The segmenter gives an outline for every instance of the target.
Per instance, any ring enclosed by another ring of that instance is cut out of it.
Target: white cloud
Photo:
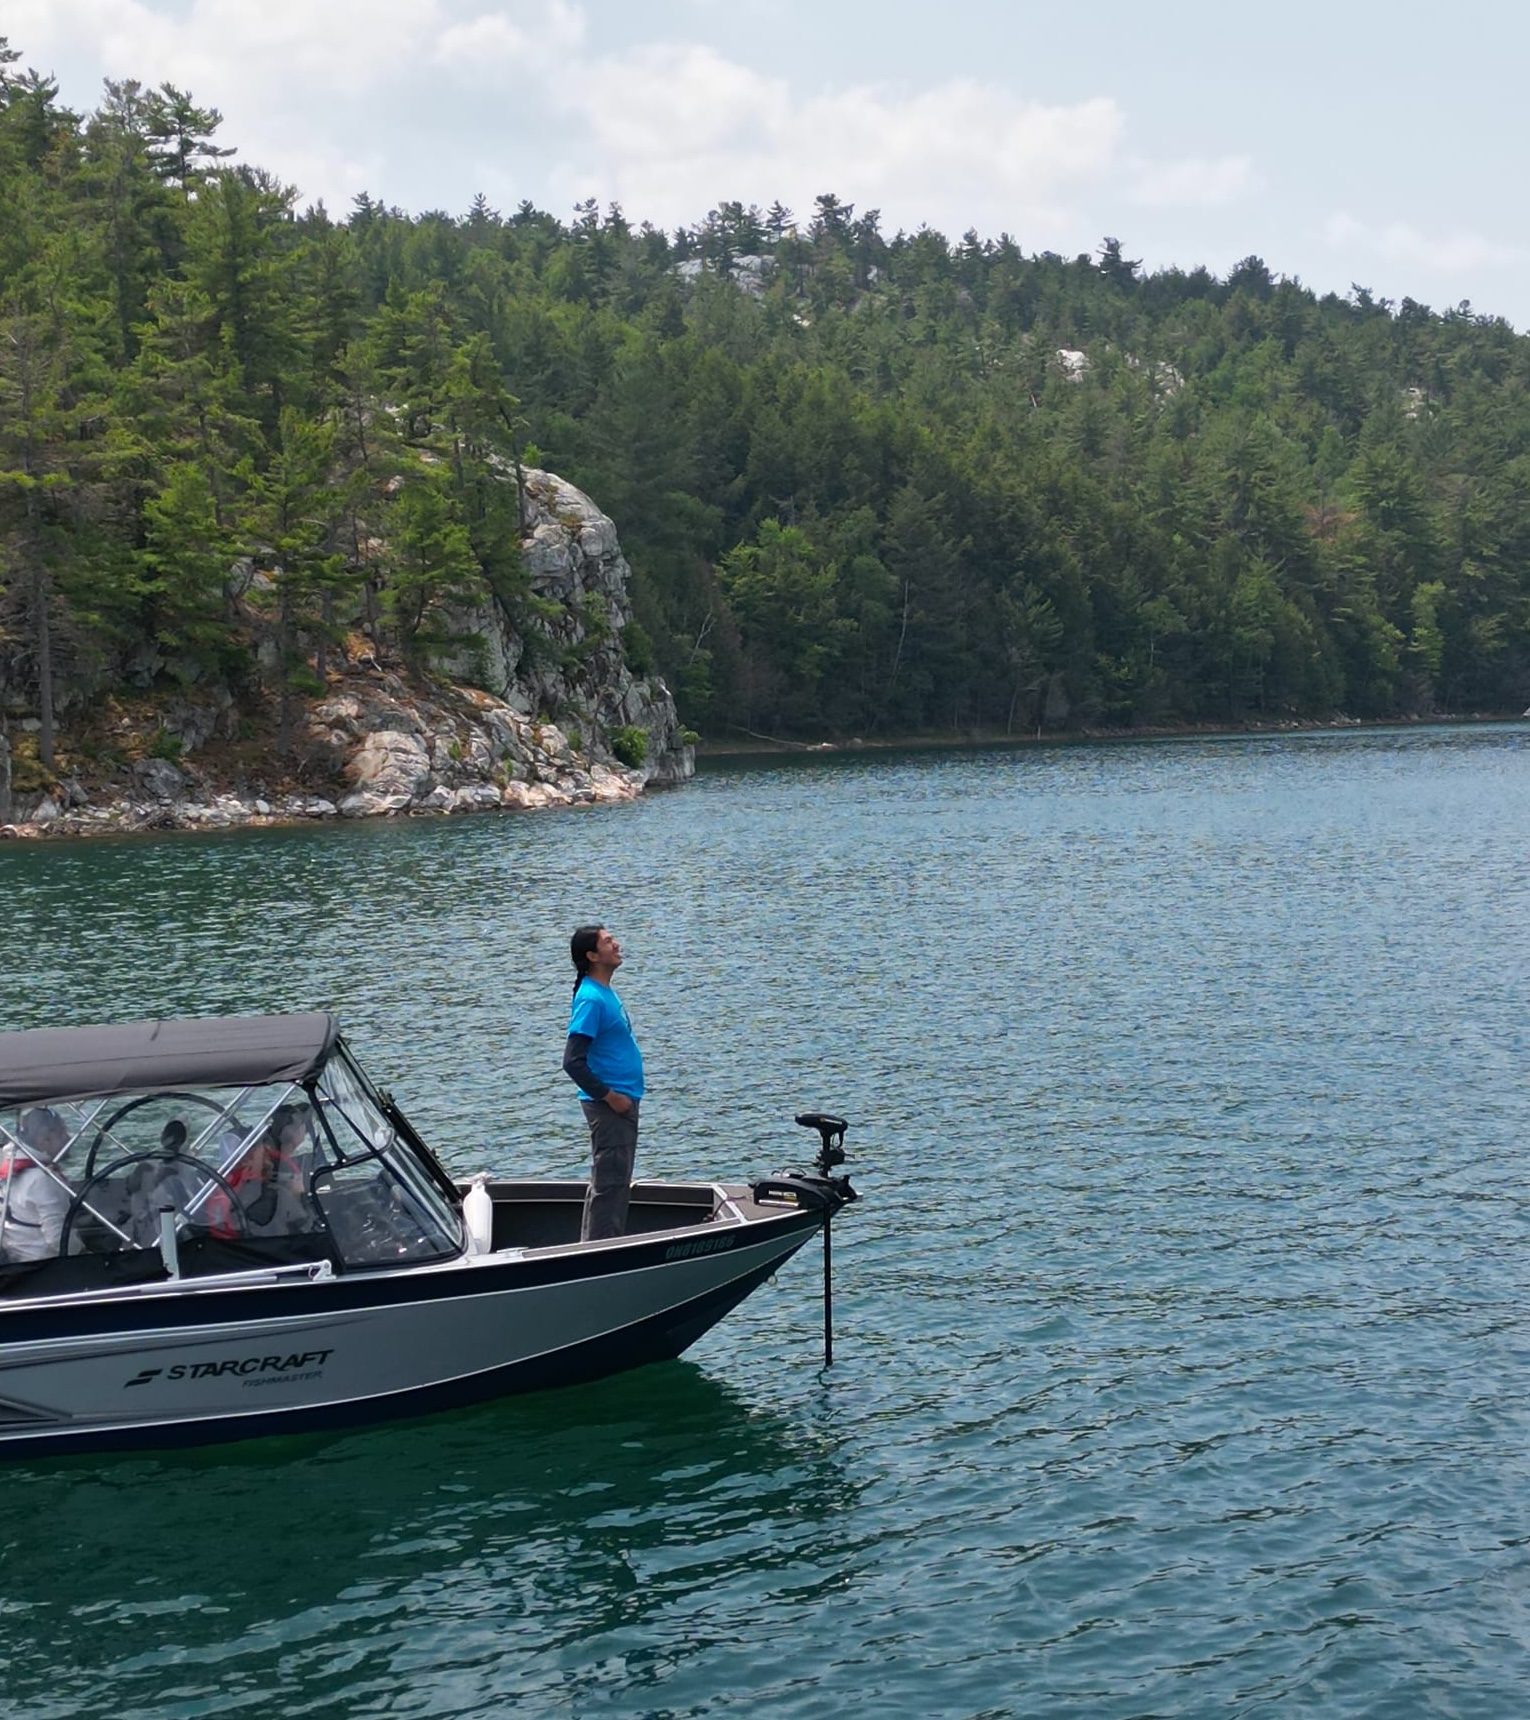
[[[174,81],[213,101],[257,88],[274,95],[294,82],[336,84],[343,89],[409,68],[441,29],[438,0],[234,0],[194,0],[183,17],[173,17],[140,0],[8,0],[6,28],[30,59],[68,51],[84,41],[112,77],[136,76],[147,82]]]
[[[665,223],[691,219],[723,195],[759,201],[780,197],[803,209],[815,194],[832,189],[851,202],[882,208],[890,222],[914,225],[925,219],[1012,226],[1027,214],[1047,213],[1058,196],[1104,176],[1111,168],[1124,117],[1112,101],[1101,98],[1066,107],[1026,103],[995,86],[968,79],[952,80],[912,94],[867,85],[799,98],[783,79],[765,77],[698,45],[661,45],[599,60],[548,93],[578,115],[595,150],[579,178],[608,187],[630,207]]]
[[[232,63],[242,67],[245,77],[301,79],[313,83],[369,83],[408,68],[440,28],[436,0],[281,0],[194,0],[189,19],[190,48],[206,62],[207,75],[217,75]]]
[[[178,31],[176,24],[135,0],[9,0],[4,16],[5,30],[13,48],[21,51],[25,62],[52,70],[56,59],[88,43],[92,58],[107,68],[106,74],[116,79],[137,75],[146,55],[160,63],[173,53]]]
[[[227,116],[221,139],[314,196],[341,207],[362,183],[391,200],[465,206],[462,169],[468,162],[497,164],[492,184],[558,207],[563,196],[621,200],[634,216],[670,225],[696,219],[723,196],[765,203],[779,197],[806,216],[816,194],[831,190],[861,208],[880,207],[886,229],[930,222],[951,232],[1011,230],[1029,246],[1076,240],[1091,227],[1070,205],[1131,171],[1117,156],[1125,115],[1108,97],[1056,105],[1026,101],[996,83],[963,76],[912,88],[865,84],[804,90],[696,42],[647,44],[604,53],[586,43],[586,16],[575,0],[190,0],[172,10],[168,0],[5,0],[7,32],[31,61],[71,71],[67,97],[76,103],[99,75],[174,82]],[[1236,171],[1215,163],[1177,168],[1181,196],[1231,183]]]
[[[1135,181],[1132,194],[1134,203],[1146,207],[1213,207],[1227,204],[1248,193],[1255,185],[1251,159],[1240,155],[1208,160],[1197,157],[1169,163],[1138,162],[1134,165]]]
[[[1506,245],[1474,233],[1460,232],[1432,237],[1405,223],[1370,226],[1341,211],[1330,216],[1325,225],[1325,236],[1332,247],[1359,252],[1389,262],[1416,266],[1441,275],[1463,275],[1486,268],[1523,263],[1530,254],[1524,246]]]
[[[374,151],[353,155],[322,140],[305,140],[288,136],[261,150],[241,147],[234,160],[269,169],[280,181],[298,188],[300,207],[323,201],[332,215],[343,220],[352,200],[362,190],[378,194],[387,186],[387,166]]]
[[[135,76],[150,84],[166,80],[190,86],[199,99],[232,104],[240,95],[288,106],[300,84],[304,101],[317,89],[344,100],[404,74],[420,80],[433,61],[447,76],[528,64],[549,75],[559,57],[578,50],[586,28],[583,12],[567,0],[470,7],[461,0],[193,0],[182,16],[172,16],[148,0],[6,0],[6,31],[31,61],[87,52],[112,77]]]
[[[321,198],[340,208],[363,186],[386,195],[401,163],[400,144],[429,158],[437,125],[451,120],[454,95],[486,64],[502,75],[506,48],[518,43],[536,78],[550,75],[549,53],[577,46],[584,16],[565,0],[519,0],[515,7],[464,0],[192,0],[183,12],[171,14],[162,0],[5,0],[4,29],[29,63],[74,73],[65,96],[78,107],[94,79],[134,77],[151,86],[170,81],[226,115],[220,141],[238,147],[238,159],[262,165],[298,187],[305,200]],[[400,103],[395,92],[407,80],[413,95],[409,104]]]
[[[590,135],[614,158],[656,163],[725,150],[736,153],[773,135],[792,108],[784,81],[765,78],[701,46],[644,47],[625,60],[606,59],[582,68],[566,87],[553,92],[560,103],[577,112],[590,126]]]
[[[465,22],[448,26],[441,34],[433,57],[442,66],[473,75],[494,77],[520,67],[545,72],[553,70],[577,51],[585,37],[585,17],[580,9],[561,0],[550,0],[529,23],[519,24],[502,12],[483,13]]]

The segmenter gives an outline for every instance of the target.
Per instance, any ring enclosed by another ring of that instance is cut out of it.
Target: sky
[[[464,213],[477,192],[507,214],[524,199],[564,217],[589,196],[665,228],[694,223],[724,199],[785,204],[806,220],[820,192],[881,214],[883,228],[1013,236],[1025,251],[1094,252],[1108,234],[1149,268],[1204,265],[1221,274],[1250,254],[1314,289],[1473,308],[1530,329],[1529,128],[1520,122],[1530,7],[1462,0],[1452,10],[1408,1],[1284,0],[1277,6],[1237,7],[1224,0],[1049,0],[447,0],[0,0],[0,29],[28,64],[56,76],[66,105],[88,112],[107,78],[173,83],[225,116],[219,140],[341,215],[359,191],[407,210]]]

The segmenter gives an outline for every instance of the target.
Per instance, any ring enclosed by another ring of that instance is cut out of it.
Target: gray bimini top
[[[323,1068],[339,1037],[339,1023],[333,1015],[317,1013],[145,1022],[120,1025],[56,1028],[0,1033],[0,1110],[58,1100],[99,1097],[158,1088],[240,1086],[303,1081]]]

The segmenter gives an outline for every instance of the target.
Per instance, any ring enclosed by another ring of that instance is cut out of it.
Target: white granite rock
[[[410,805],[409,796],[404,794],[383,794],[366,791],[359,791],[347,796],[339,803],[338,810],[339,816],[347,818],[375,817],[404,811]]]
[[[381,797],[402,796],[405,803],[430,787],[431,763],[425,746],[417,735],[384,728],[367,735],[347,765],[345,774],[357,788]]]

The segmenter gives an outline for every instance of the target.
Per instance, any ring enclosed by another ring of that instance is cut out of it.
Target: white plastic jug
[[[493,1225],[493,1203],[486,1187],[486,1175],[481,1174],[475,1177],[463,1201],[463,1210],[472,1252],[477,1255],[491,1252]]]

